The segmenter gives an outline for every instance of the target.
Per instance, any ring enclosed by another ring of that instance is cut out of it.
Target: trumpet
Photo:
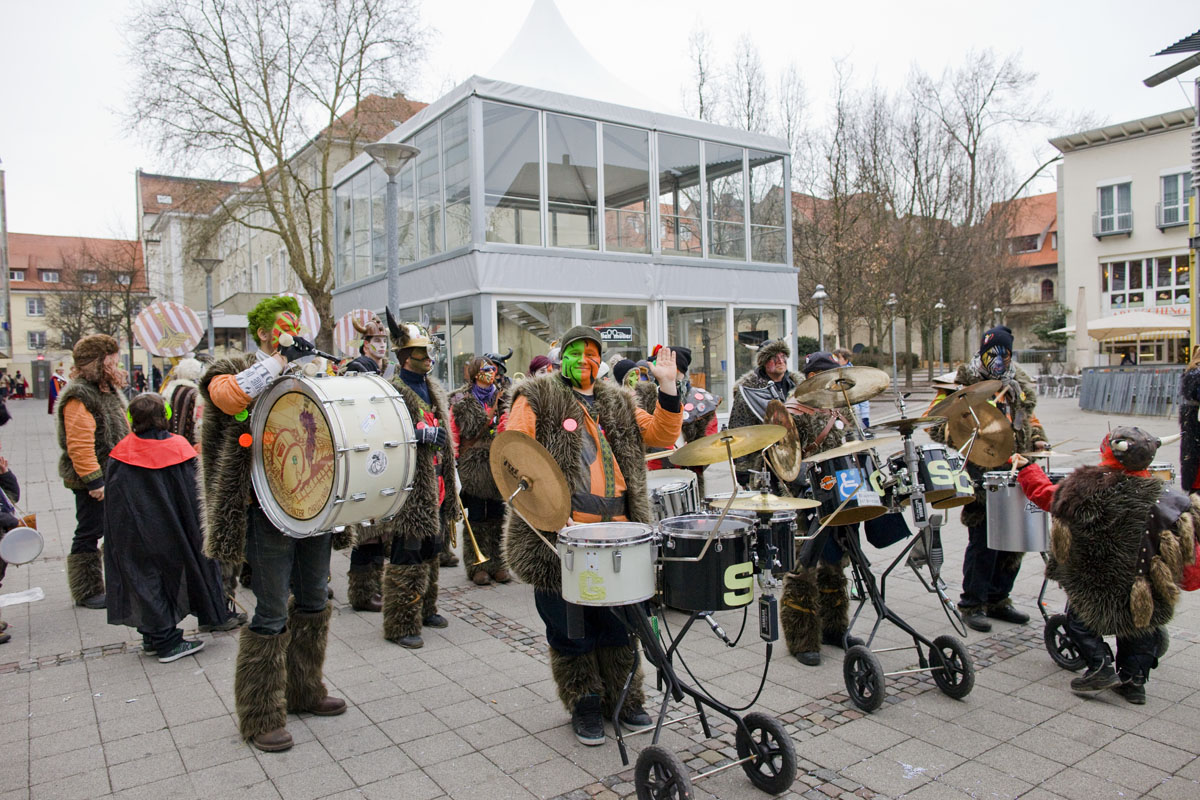
[[[456,491],[455,495],[462,515],[462,519],[469,539],[475,554],[475,565],[482,564],[490,559],[483,555],[478,545],[476,538],[470,525],[467,512],[462,502],[461,497]],[[452,542],[452,545],[457,543]]]

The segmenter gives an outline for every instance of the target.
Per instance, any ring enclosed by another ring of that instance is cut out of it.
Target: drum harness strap
[[[845,423],[840,411],[832,410],[829,419],[824,427],[816,437],[810,447],[803,454],[804,458],[810,456],[817,452],[822,444],[829,435],[839,421]],[[787,404],[789,412],[809,415],[815,414],[826,409],[820,409],[793,401]]]

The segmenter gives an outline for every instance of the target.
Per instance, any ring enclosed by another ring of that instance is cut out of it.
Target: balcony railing
[[[1156,224],[1159,230],[1187,225],[1187,205],[1164,206],[1161,202],[1156,204]]]
[[[1130,235],[1133,227],[1133,212],[1127,212],[1105,215],[1095,212],[1093,216],[1093,235],[1097,238],[1116,235]]]

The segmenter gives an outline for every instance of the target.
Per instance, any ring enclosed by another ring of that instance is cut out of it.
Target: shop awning
[[[1141,337],[1166,338],[1187,337],[1190,330],[1190,321],[1187,316],[1162,314],[1146,311],[1133,311],[1096,319],[1087,323],[1088,336],[1101,341],[1133,341]],[[1051,331],[1057,333],[1076,334],[1076,328],[1072,325]]]

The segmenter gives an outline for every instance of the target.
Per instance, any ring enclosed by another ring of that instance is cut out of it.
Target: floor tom
[[[813,498],[821,503],[818,513],[821,522],[833,525],[849,525],[876,518],[887,512],[887,507],[872,483],[871,477],[876,471],[874,460],[869,451],[864,451],[817,462],[805,462],[802,474],[811,490]]]

